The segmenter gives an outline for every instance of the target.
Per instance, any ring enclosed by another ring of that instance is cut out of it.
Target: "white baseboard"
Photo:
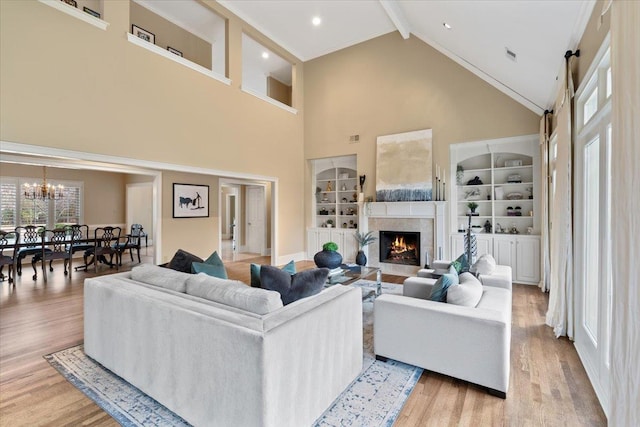
[[[307,253],[303,251],[296,253],[283,255],[279,256],[276,260],[275,265],[282,265],[286,264],[292,260],[295,262],[303,261],[307,259],[306,254]]]

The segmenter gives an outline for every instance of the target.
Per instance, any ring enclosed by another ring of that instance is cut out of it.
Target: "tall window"
[[[609,353],[611,322],[611,210],[611,167],[610,163],[611,143],[611,102],[612,92],[609,50],[605,42],[588,73],[583,84],[576,93],[576,136],[575,157],[576,173],[575,177],[576,199],[574,206],[575,228],[575,295],[576,317],[575,344],[579,355],[606,412],[609,405]]]
[[[83,182],[64,182],[56,181],[56,184],[64,184],[63,198],[58,200],[30,200],[24,196],[24,183],[33,183],[35,179],[7,177],[0,177],[0,190],[1,229],[6,230],[13,230],[16,226],[34,225],[52,228],[66,224],[83,223],[83,211],[82,206]],[[37,178],[34,182],[40,182]]]

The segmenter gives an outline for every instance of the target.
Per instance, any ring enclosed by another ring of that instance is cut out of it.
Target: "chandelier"
[[[64,187],[61,185],[56,186],[47,182],[46,177],[46,167],[43,165],[43,180],[41,184],[32,183],[34,184],[24,183],[24,195],[26,199],[33,200],[58,200],[63,198],[63,193]]]

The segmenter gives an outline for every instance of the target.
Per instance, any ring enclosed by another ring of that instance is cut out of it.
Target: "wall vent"
[[[505,47],[505,52],[507,57],[512,60],[515,61],[516,61],[517,57],[516,53],[511,50],[507,47]]]
[[[357,135],[351,135],[349,138],[349,143],[358,143],[360,139],[360,135],[356,134]]]

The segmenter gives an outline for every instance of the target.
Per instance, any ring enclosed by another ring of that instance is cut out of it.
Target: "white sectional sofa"
[[[457,378],[486,387],[490,393],[505,398],[509,387],[512,297],[511,284],[511,268],[501,265],[500,274],[492,279],[482,281],[482,295],[476,307],[469,307],[427,300],[436,279],[418,277],[405,280],[403,295],[383,295],[376,299],[374,307],[374,348],[376,357],[393,359]]]
[[[283,307],[276,292],[235,284],[221,286],[214,291],[207,287],[208,276],[187,274],[149,265],[159,271],[137,271],[86,279],[84,287],[85,353],[195,426],[302,426],[312,424],[362,370],[362,293],[356,288],[336,286]],[[189,293],[204,295],[215,301],[194,296]]]

